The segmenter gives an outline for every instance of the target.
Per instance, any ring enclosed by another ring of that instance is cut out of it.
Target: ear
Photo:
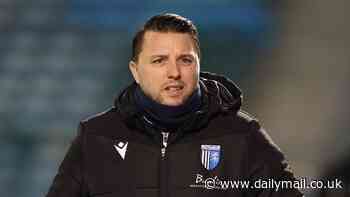
[[[129,68],[132,74],[134,79],[136,82],[137,83],[139,83],[139,79],[138,72],[137,64],[133,61],[130,61],[129,64]]]

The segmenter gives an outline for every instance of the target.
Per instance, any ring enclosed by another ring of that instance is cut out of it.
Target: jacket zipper
[[[162,136],[162,143],[161,154],[162,158],[164,158],[166,153],[166,150],[168,143],[169,132],[161,132]]]
[[[160,197],[167,197],[168,195],[168,177],[167,170],[168,172],[167,166],[166,159],[167,161],[166,153],[166,149],[168,145],[169,132],[161,132],[161,142],[160,161],[160,183],[159,187]]]

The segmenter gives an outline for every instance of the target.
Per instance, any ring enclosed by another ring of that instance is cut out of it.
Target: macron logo
[[[124,160],[127,148],[128,142],[120,142],[115,145],[114,146],[117,151],[123,160]]]

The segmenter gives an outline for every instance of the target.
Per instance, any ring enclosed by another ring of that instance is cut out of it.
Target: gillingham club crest
[[[201,162],[204,167],[208,170],[212,170],[213,169],[219,164],[220,160],[220,145],[201,145]]]

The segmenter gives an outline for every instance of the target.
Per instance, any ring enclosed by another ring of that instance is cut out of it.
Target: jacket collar
[[[242,101],[242,94],[240,89],[229,79],[221,75],[207,72],[200,72],[200,81],[199,81],[202,94],[202,105],[198,110],[183,117],[185,123],[178,130],[184,133],[198,130],[207,125],[211,118],[215,117],[219,113],[235,113],[240,109]],[[150,120],[146,118],[142,111],[139,110],[135,105],[134,91],[136,90],[137,84],[134,82],[123,90],[115,100],[114,104],[119,112],[123,120],[129,127],[146,131],[151,135],[160,130],[165,128],[160,128]]]

